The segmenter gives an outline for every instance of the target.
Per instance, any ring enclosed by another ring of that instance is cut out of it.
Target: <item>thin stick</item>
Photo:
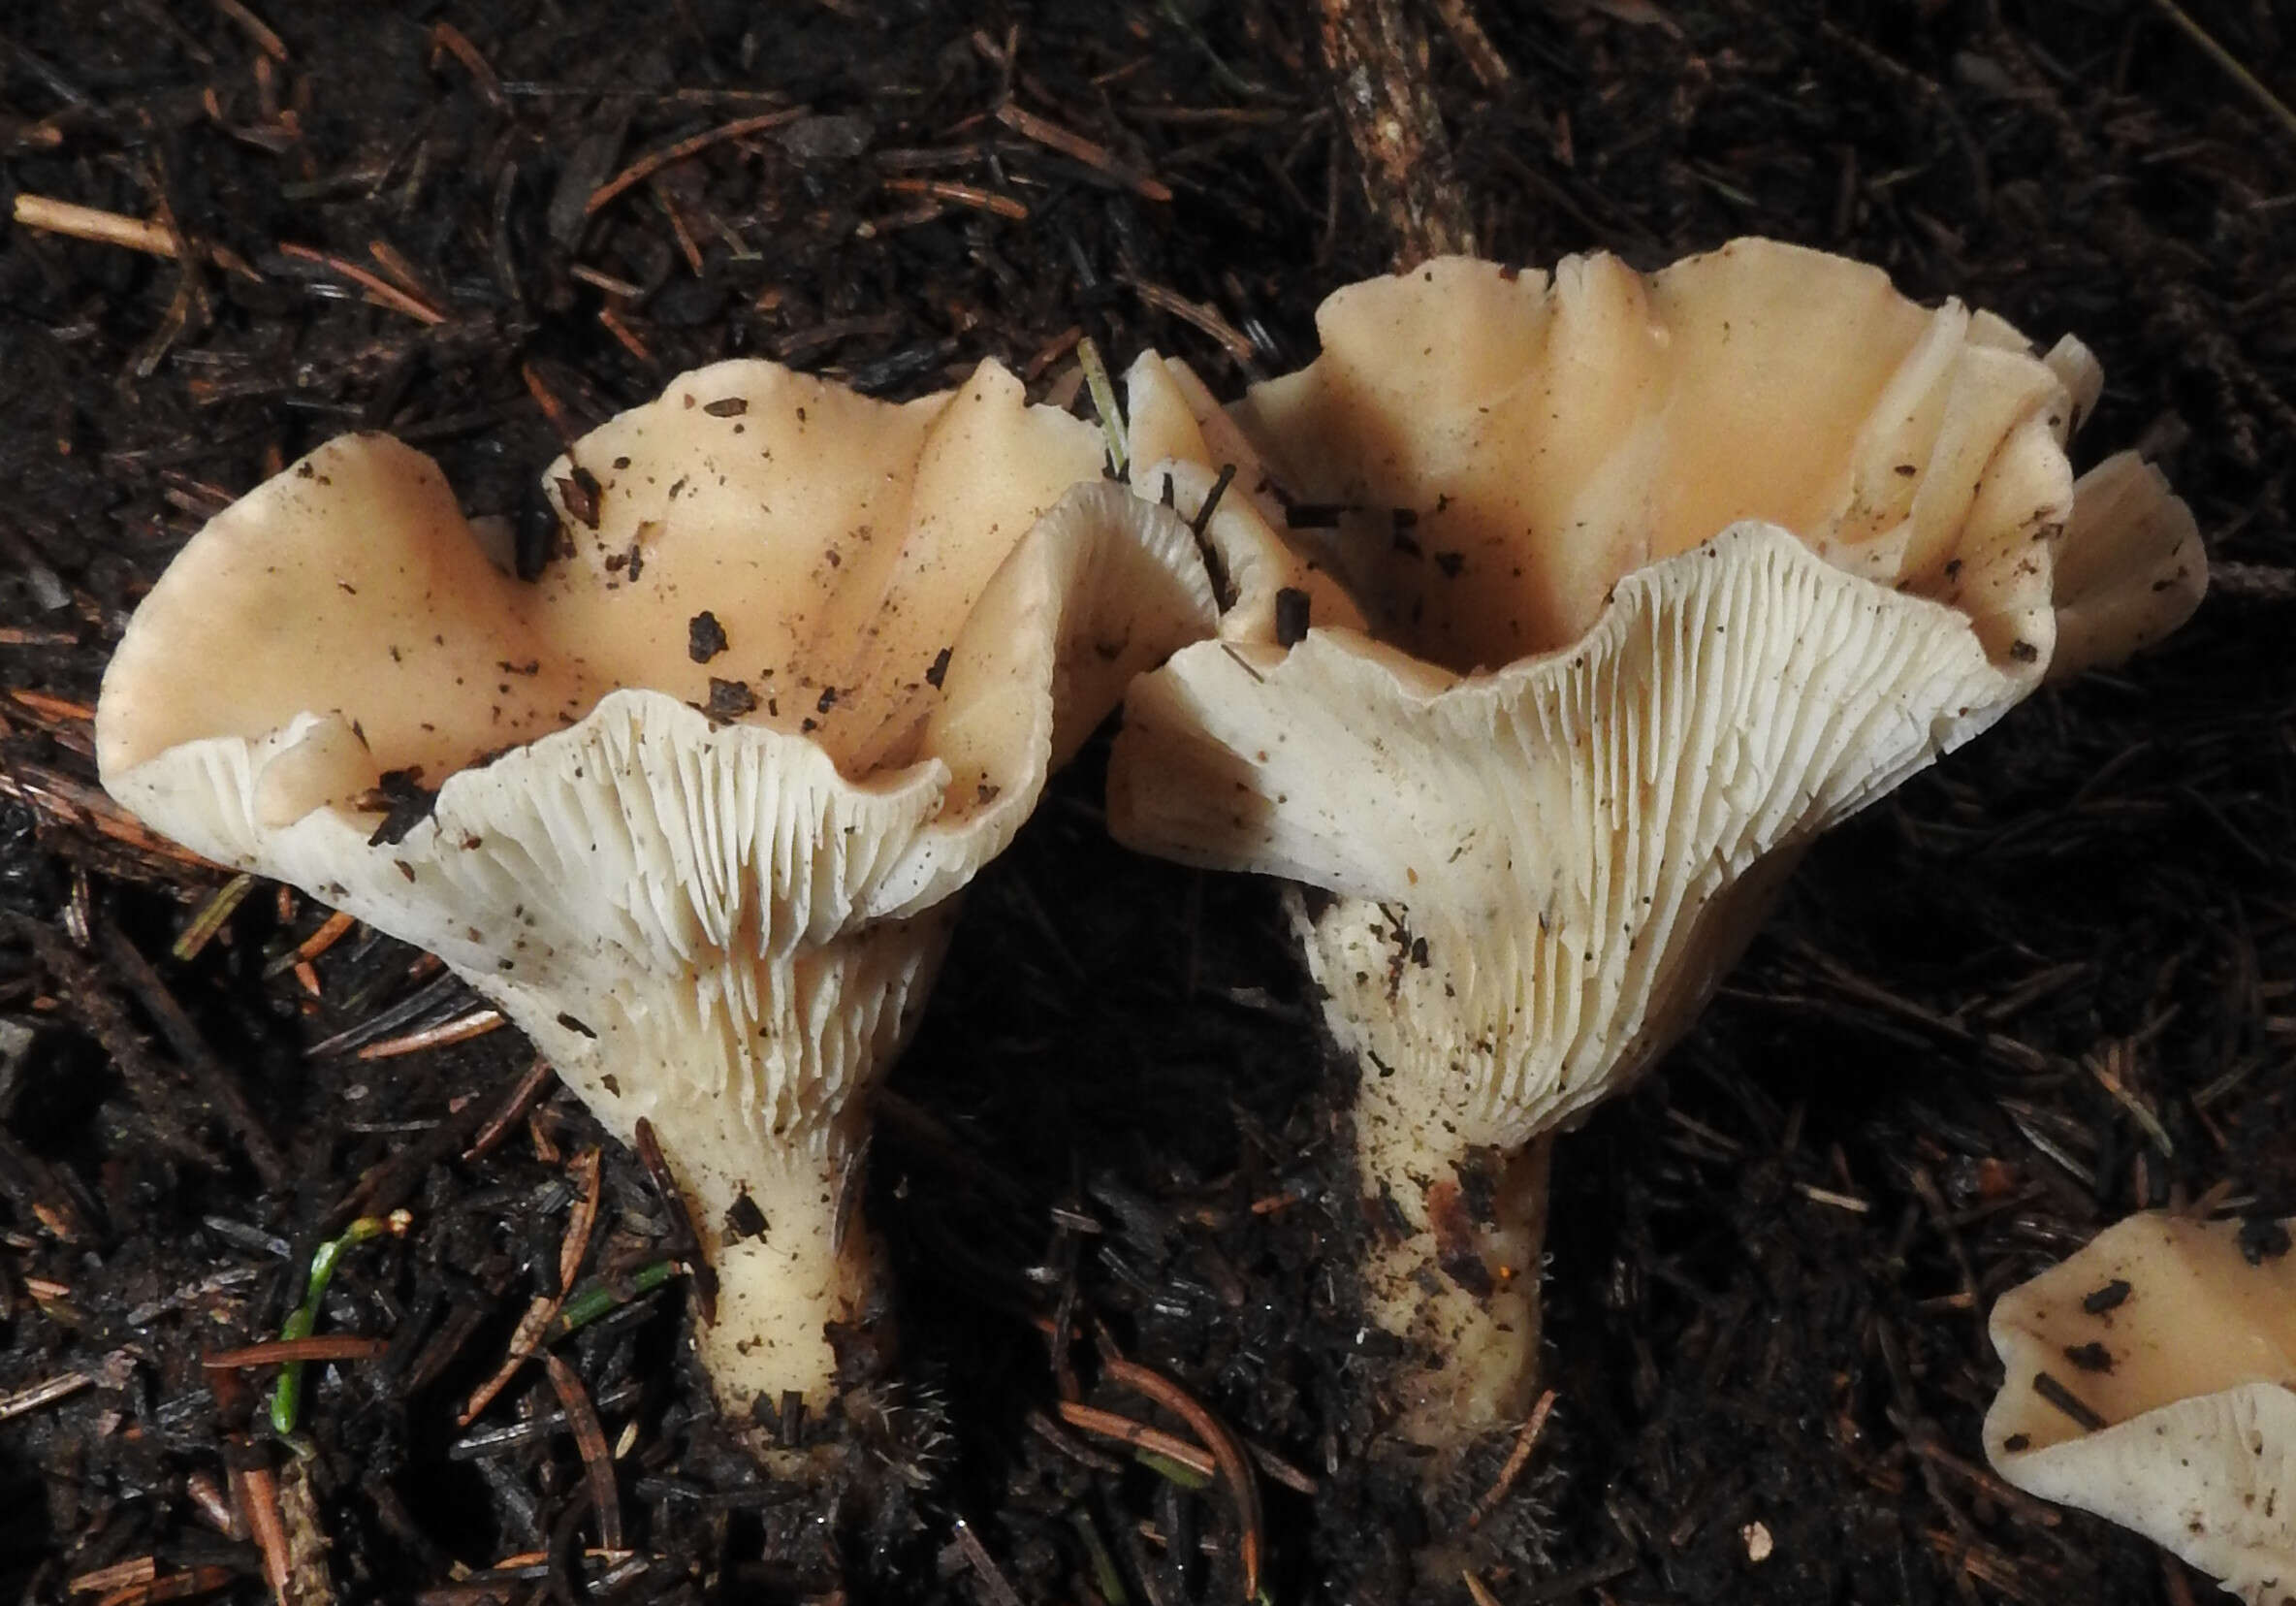
[[[71,1594],[91,1593],[103,1594],[147,1585],[157,1577],[157,1558],[149,1554],[81,1574],[67,1581],[66,1591]]]
[[[426,297],[427,292],[419,273],[408,259],[386,240],[378,238],[369,241],[369,254],[380,268],[402,289],[418,299]]]
[[[462,1157],[466,1162],[482,1158],[495,1147],[537,1099],[552,1076],[553,1070],[548,1060],[538,1057],[501,1105],[475,1136]]]
[[[1110,375],[1095,341],[1088,337],[1078,340],[1075,348],[1103,435],[1112,472],[1121,477],[1126,471],[1129,464],[1129,445],[1125,422]]]
[[[107,921],[99,927],[101,950],[154,1020],[194,1081],[233,1132],[267,1189],[277,1190],[285,1186],[289,1173],[284,1154],[231,1070],[212,1052],[201,1032],[142,953],[118,928]]]
[[[641,1298],[673,1279],[682,1270],[679,1263],[666,1259],[650,1264],[622,1279],[610,1278],[598,1281],[566,1301],[548,1328],[547,1337],[555,1341]]]
[[[1451,146],[1430,80],[1427,39],[1415,12],[1401,0],[1320,0],[1323,53],[1334,79],[1341,119],[1357,153],[1366,199],[1395,234],[1397,265],[1407,267],[1448,253],[1473,254],[1474,235],[1464,199],[1451,179]]]
[[[1261,1553],[1261,1526],[1257,1481],[1250,1462],[1233,1434],[1210,1411],[1175,1384],[1147,1367],[1112,1356],[1102,1363],[1108,1378],[1165,1406],[1183,1419],[1213,1455],[1236,1507],[1240,1530],[1239,1553],[1247,1599],[1258,1597]]]
[[[2050,1373],[2042,1372],[2034,1376],[2032,1386],[2035,1393],[2089,1432],[2100,1431],[2109,1426],[2107,1420]]]
[[[1123,279],[1148,305],[1182,319],[1216,340],[1240,364],[1249,364],[1257,354],[1253,342],[1225,319],[1214,307],[1189,299],[1168,288],[1124,275]]]
[[[16,195],[12,214],[16,225],[173,259],[176,253],[173,234],[159,223],[30,193]]]
[[[2210,58],[2292,135],[2296,135],[2296,113],[2173,0],[2153,0],[2154,6],[2204,51]]]
[[[259,17],[240,0],[212,0],[217,9],[242,28],[265,54],[281,63],[289,61],[289,51],[281,37]]]
[[[545,1295],[535,1296],[514,1329],[505,1358],[494,1372],[481,1382],[456,1416],[458,1427],[466,1427],[488,1408],[539,1349],[559,1307],[558,1299]]]
[[[321,955],[349,931],[356,919],[350,914],[338,911],[334,914],[299,945],[271,961],[265,969],[264,974],[267,979],[280,975]]]
[[[561,1240],[558,1269],[560,1297],[572,1286],[589,1250],[602,1197],[602,1157],[600,1149],[593,1147],[582,1150],[567,1167],[571,1176],[581,1184],[582,1192],[570,1215]]]
[[[202,1358],[202,1365],[208,1369],[233,1369],[260,1365],[316,1362],[322,1363],[371,1360],[383,1353],[388,1346],[385,1339],[353,1334],[327,1334],[263,1342],[211,1353]]]
[[[1434,9],[1472,71],[1485,89],[1496,91],[1503,88],[1512,79],[1511,71],[1475,16],[1467,0],[1433,0]]]
[[[641,337],[607,305],[597,308],[596,316],[600,325],[639,362],[649,365],[655,363],[655,357]]]
[[[491,1008],[482,1008],[456,1019],[440,1025],[369,1044],[358,1050],[355,1057],[361,1060],[381,1059],[462,1043],[491,1033],[505,1023],[499,1012]]]
[[[150,831],[99,790],[52,769],[30,763],[21,763],[0,770],[0,795],[25,804],[46,822],[92,831],[144,856],[179,870],[204,873],[224,871],[226,867],[215,864]]]
[[[93,1380],[89,1374],[82,1372],[66,1372],[0,1397],[0,1422],[4,1422],[59,1401],[89,1386]]]
[[[686,1265],[694,1304],[704,1324],[714,1324],[717,1318],[718,1276],[702,1246],[702,1225],[694,1219],[689,1201],[676,1180],[650,1121],[642,1116],[635,1122],[632,1144],[654,1188],[670,1212],[671,1247],[676,1257]]]
[[[1075,159],[1152,201],[1170,202],[1173,192],[1161,181],[1138,173],[1117,159],[1108,148],[1006,101],[995,113],[999,121],[1023,137]]]
[[[274,1602],[285,1606],[292,1573],[291,1552],[279,1506],[276,1479],[268,1466],[241,1467],[230,1467],[231,1485],[246,1526],[254,1535],[263,1558],[265,1577],[271,1590]]]
[[[431,36],[433,64],[441,50],[456,56],[467,69],[482,96],[495,112],[507,112],[509,108],[499,78],[491,65],[466,37],[450,23],[441,21],[432,24]]]
[[[1507,1461],[1492,1487],[1477,1503],[1468,1519],[1467,1527],[1474,1528],[1498,1506],[1522,1473],[1541,1435],[1557,1398],[1556,1391],[1549,1389],[1541,1396],[1519,1432]]]
[[[898,193],[923,195],[935,199],[948,201],[1014,220],[1024,220],[1031,214],[1025,203],[973,186],[954,181],[912,177],[889,177],[881,181],[881,188]]]
[[[575,263],[568,268],[570,275],[606,293],[626,300],[633,300],[641,294],[642,287],[624,279],[619,278],[585,264]]]
[[[375,303],[412,317],[429,326],[437,326],[447,321],[447,314],[403,291],[381,276],[340,257],[294,242],[282,242],[278,248],[281,255],[321,266],[363,288]]]
[[[85,703],[26,688],[16,688],[9,690],[8,696],[12,702],[54,726],[62,724],[87,725],[94,720],[94,709]]]
[[[18,193],[13,203],[12,214],[17,225],[172,259],[177,256],[176,235],[163,222],[142,219],[36,194]],[[209,242],[198,248],[219,266],[245,278],[260,281],[262,277],[248,263],[227,247]]]
[[[1084,1431],[1164,1457],[1209,1478],[1218,1475],[1218,1464],[1210,1455],[1187,1441],[1122,1415],[1074,1402],[1059,1401],[1056,1409],[1064,1422]]]
[[[718,143],[780,126],[807,114],[807,108],[795,107],[737,119],[643,156],[593,191],[584,206],[584,216],[591,215],[635,185],[667,167],[683,161]]]
[[[1022,375],[1025,381],[1034,384],[1053,364],[1072,350],[1084,336],[1082,325],[1071,325],[1039,349],[1023,367]]]
[[[545,1352],[542,1361],[564,1410],[581,1455],[598,1522],[601,1545],[609,1551],[623,1549],[620,1504],[610,1452],[600,1421],[581,1381],[570,1365],[555,1353]]]
[[[257,883],[252,874],[242,873],[233,878],[209,899],[176,938],[170,950],[175,960],[187,962],[195,958],[224,926]]]
[[[1020,1597],[999,1568],[968,1523],[961,1516],[954,1521],[953,1528],[959,1550],[995,1606],[1023,1606]]]

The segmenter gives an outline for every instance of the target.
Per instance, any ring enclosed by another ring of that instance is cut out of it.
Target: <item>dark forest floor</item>
[[[870,1197],[899,1281],[906,1378],[870,1437],[897,1475],[859,1480],[837,1516],[758,1477],[710,1420],[672,1284],[558,1344],[615,1444],[626,1557],[600,1557],[581,1452],[534,1366],[466,1428],[455,1419],[557,1266],[594,1127],[563,1094],[508,1104],[531,1057],[509,1032],[380,1058],[354,1052],[475,1009],[406,948],[358,931],[294,968],[328,911],[261,886],[188,961],[169,948],[223,883],[129,830],[94,790],[84,705],[139,592],[203,519],[332,433],[385,427],[439,456],[469,508],[533,525],[558,441],[704,360],[758,352],[895,397],[927,391],[991,354],[1044,381],[1086,333],[1118,364],[1148,344],[1188,357],[1224,394],[1307,359],[1320,296],[1389,262],[1322,68],[1313,11],[1258,1],[976,7],[880,0],[404,0],[399,5],[76,0],[0,18],[0,187],[160,221],[193,263],[14,228],[0,235],[0,1593],[42,1602],[267,1597],[251,1509],[315,1539],[341,1600],[1232,1601],[1240,1534],[1220,1487],[1089,1447],[1054,1424],[1061,1385],[1032,1318],[1066,1297],[1128,1354],[1173,1376],[1315,1494],[1262,1476],[1267,1595],[1276,1606],[1403,1597],[1409,1501],[1369,1467],[1331,1249],[1346,1232],[1323,1050],[1266,885],[1172,870],[1106,844],[1090,755],[975,889],[933,1008],[884,1104]],[[1726,993],[1654,1076],[1558,1147],[1548,1301],[1553,1419],[1487,1534],[1477,1583],[1499,1602],[2172,1602],[2211,1590],[2141,1541],[2003,1491],[1983,1469],[1976,1425],[1997,1376],[1982,1324],[1993,1298],[2129,1209],[2174,1201],[2296,1214],[2296,562],[2286,516],[2296,399],[2296,136],[2154,3],[1481,2],[1503,81],[1427,13],[1457,198],[1485,253],[1531,264],[1600,246],[1645,267],[1758,231],[1878,261],[1908,294],[1992,306],[2039,338],[2079,332],[2110,375],[2083,458],[2141,441],[2167,466],[2209,536],[2217,590],[2164,651],[2035,702],[1821,845]],[[321,1330],[381,1340],[376,1358],[311,1369],[299,1456],[249,1421],[269,1372],[207,1369],[204,1354],[275,1334],[316,1244],[352,1215],[401,1204],[412,1230],[346,1259]],[[610,1149],[586,1281],[658,1259],[670,1223],[642,1167]],[[2262,0],[2191,0],[2190,21],[2296,99],[2288,22]],[[585,216],[590,194],[647,151],[797,107],[772,127],[727,136]],[[1009,103],[1105,147],[1097,166],[997,120]],[[218,1114],[221,1086],[242,1090],[277,1153]]]

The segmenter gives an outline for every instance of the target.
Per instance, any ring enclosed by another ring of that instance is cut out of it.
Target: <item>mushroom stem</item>
[[[1384,1384],[1394,1412],[1392,1430],[1409,1443],[1443,1451],[1462,1450],[1484,1432],[1519,1426],[1539,1384],[1540,1267],[1547,1214],[1547,1160],[1553,1135],[1578,1111],[1572,1093],[1625,1086],[1678,1038],[1740,954],[1802,853],[1803,842],[1785,843],[1706,896],[1683,921],[1679,941],[1690,949],[1616,1000],[1623,1017],[1596,1035],[1597,1050],[1543,1076],[1550,1096],[1529,1122],[1483,1096],[1501,1072],[1481,1069],[1519,1033],[1524,997],[1539,998],[1574,976],[1571,960],[1598,945],[1606,919],[1555,914],[1538,933],[1460,921],[1410,904],[1342,896],[1292,895],[1291,915],[1334,1041],[1360,1068],[1355,1114],[1357,1169],[1374,1224],[1362,1265],[1367,1316],[1407,1347]],[[1546,1015],[1568,1012],[1568,999],[1543,1006]]]
[[[858,1209],[862,1144],[843,1131],[832,1131],[813,1142],[759,1156],[759,1163],[739,1177],[719,1168],[685,1170],[670,1160],[717,1278],[714,1319],[696,1324],[695,1344],[706,1371],[717,1383],[721,1405],[741,1422],[760,1399],[776,1405],[784,1393],[796,1393],[816,1412],[831,1398],[838,1362],[829,1330],[868,1324],[878,1301],[875,1245]]]
[[[700,1250],[718,1279],[714,1320],[696,1325],[695,1342],[723,1412],[737,1423],[793,1392],[818,1412],[837,1395],[838,1360],[829,1328],[868,1323],[877,1313],[876,1255],[858,1210],[869,1088],[906,1043],[953,928],[953,900],[908,918],[886,919],[811,949],[759,952],[737,938],[677,975],[619,973],[618,982],[578,991],[559,976],[537,1002],[502,976],[483,979],[591,1110],[625,1141],[647,1120],[691,1216]],[[820,1101],[810,1109],[770,1090],[804,1085]]]
[[[1391,1430],[1410,1443],[1444,1452],[1462,1448],[1485,1431],[1518,1427],[1536,1391],[1541,1329],[1540,1262],[1547,1216],[1549,1134],[1512,1153],[1462,1146],[1447,1154],[1433,1154],[1375,1067],[1367,1065],[1356,1113],[1356,1154],[1361,1186],[1377,1211],[1363,1267],[1367,1314],[1380,1328],[1405,1341],[1406,1352],[1390,1375]]]

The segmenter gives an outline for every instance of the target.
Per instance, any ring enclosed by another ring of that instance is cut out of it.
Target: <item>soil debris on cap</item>
[[[693,616],[688,625],[688,655],[695,663],[708,663],[728,649],[729,641],[724,629],[713,612],[705,610]]]

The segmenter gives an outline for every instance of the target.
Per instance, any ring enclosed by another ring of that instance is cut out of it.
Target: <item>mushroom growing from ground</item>
[[[2040,685],[2156,639],[2192,611],[2206,575],[2191,519],[2155,471],[2123,456],[2074,484],[2063,443],[2099,388],[2096,364],[2069,339],[2043,358],[1992,315],[1911,304],[1874,268],[1769,241],[1743,241],[1643,277],[1605,255],[1566,260],[1551,276],[1456,258],[1337,292],[1319,311],[1320,359],[1253,392],[1178,449],[1250,454],[1233,480],[1264,546],[1294,540],[1347,582],[1366,628],[1296,601],[1257,637],[1195,645],[1132,687],[1110,770],[1110,825],[1122,842],[1188,863],[1292,878],[1292,915],[1333,1036],[1361,1069],[1354,1119],[1361,1183],[1377,1216],[1363,1272],[1371,1318],[1408,1342],[1394,1403],[1404,1438],[1449,1448],[1524,1412],[1536,1361],[1547,1136],[1617,1090],[1679,1036],[1741,949],[1808,841],[1989,724]]]
[[[896,406],[758,361],[704,368],[583,438],[546,478],[569,549],[530,584],[492,565],[430,460],[379,434],[335,439],[220,514],[185,547],[138,611],[106,676],[96,724],[105,785],[138,816],[214,860],[277,877],[440,957],[503,1009],[619,1139],[649,1121],[716,1261],[717,1313],[698,1340],[721,1404],[735,1415],[794,1390],[818,1406],[833,1390],[830,1328],[870,1311],[871,1252],[853,1206],[867,1126],[864,1091],[908,1035],[947,938],[956,892],[1009,841],[1045,783],[1140,670],[1213,628],[1212,597],[1188,530],[1100,475],[1102,437],[1089,424],[1025,402],[1017,379],[986,362],[958,389]]]
[[[2290,1255],[2290,1222],[2209,1222],[2154,1211],[2118,1222],[2065,1262],[2001,1297],[1992,1312],[1989,1331],[2007,1376],[1983,1427],[1987,1454],[2006,1481],[2035,1495],[2087,1510],[2146,1534],[2255,1606],[2278,1606],[2296,1592],[2296,1255]]]

